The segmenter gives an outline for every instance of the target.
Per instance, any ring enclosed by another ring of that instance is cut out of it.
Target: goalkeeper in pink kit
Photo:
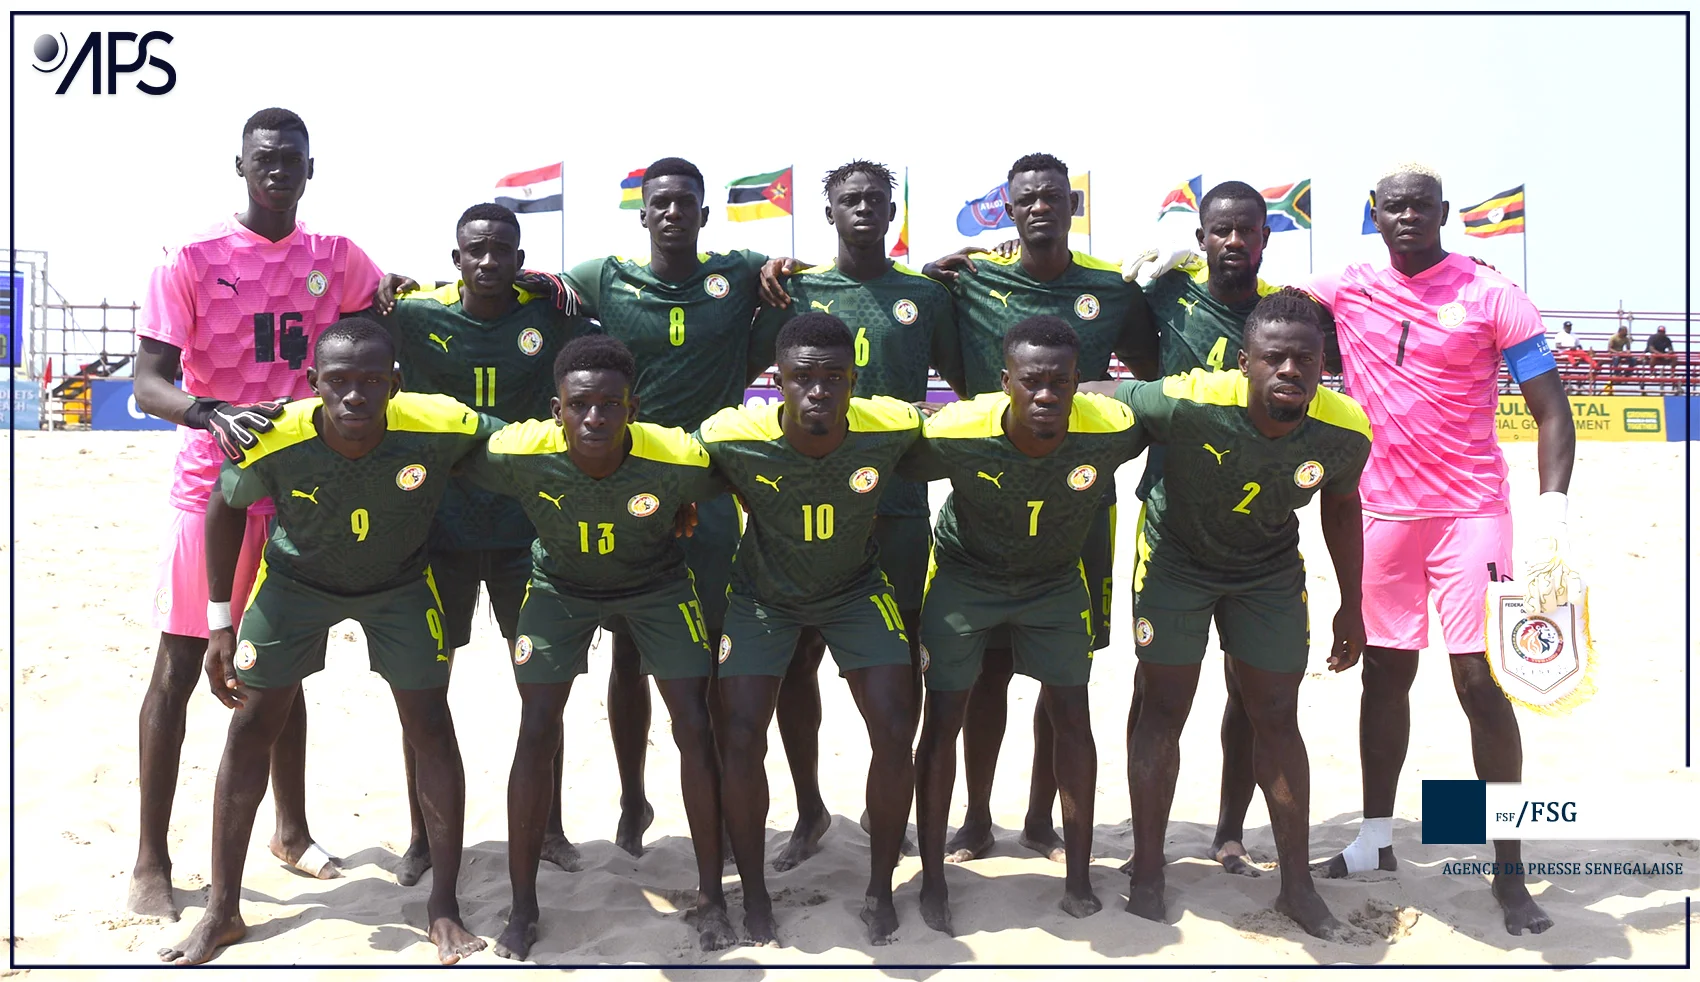
[[[138,851],[127,902],[134,912],[176,919],[167,841],[188,699],[201,675],[210,627],[228,627],[241,615],[228,604],[208,604],[203,515],[224,458],[240,461],[288,398],[309,396],[304,369],[319,333],[342,316],[368,307],[383,275],[360,248],[344,237],[313,233],[296,221],[296,206],[313,171],[306,128],[296,113],[276,108],[259,111],[245,123],[236,171],[247,182],[247,208],[173,250],[151,278],[138,332],[140,350],[134,375],[138,408],[184,427],[170,496],[175,516],[153,596],[154,620],[162,635],[139,721],[141,808]],[[278,825],[270,847],[279,859],[322,879],[338,876],[335,865],[308,833],[304,809],[305,705],[298,699],[271,759],[271,770]],[[269,499],[250,508],[233,597],[246,597],[255,577],[273,510]],[[173,384],[180,370],[184,387]]]
[[[1360,484],[1364,526],[1363,613],[1366,630],[1360,722],[1364,817],[1357,839],[1338,856],[1314,868],[1324,876],[1339,877],[1371,869],[1395,870],[1391,830],[1395,794],[1410,735],[1409,690],[1429,634],[1427,607],[1433,593],[1457,694],[1469,723],[1477,776],[1492,783],[1521,780],[1522,754],[1518,724],[1484,657],[1487,584],[1513,576],[1507,469],[1495,436],[1498,366],[1503,359],[1537,423],[1541,498],[1535,521],[1536,549],[1525,579],[1531,607],[1547,610],[1570,601],[1581,586],[1567,565],[1566,496],[1574,458],[1574,424],[1537,309],[1516,285],[1484,265],[1441,249],[1440,230],[1449,213],[1438,174],[1418,165],[1402,165],[1381,178],[1375,190],[1375,223],[1389,250],[1389,265],[1354,264],[1338,275],[1320,277],[1310,290],[1336,318],[1347,392],[1366,410],[1376,439]],[[1520,873],[1495,875],[1492,887],[1510,934],[1543,933],[1553,922],[1532,898]],[[1495,841],[1498,864],[1521,863],[1520,842]]]

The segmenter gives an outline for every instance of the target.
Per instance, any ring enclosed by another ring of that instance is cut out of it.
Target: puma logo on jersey
[[[623,282],[619,285],[631,292],[634,297],[639,297],[644,288],[627,282]]]
[[[994,298],[999,300],[1002,304],[1004,308],[1007,308],[1009,299],[1012,295],[1012,292],[1001,294],[994,290],[988,290],[989,295]]]
[[[1231,452],[1231,448],[1218,451],[1209,443],[1204,443],[1203,448],[1212,453],[1220,466],[1222,463],[1222,459],[1227,453]]]
[[[765,484],[773,488],[776,492],[780,492],[779,481],[783,480],[783,475],[777,478],[771,479],[759,474],[755,476],[757,483]]]
[[[1198,301],[1190,301],[1183,297],[1177,299],[1177,303],[1185,309],[1189,317],[1193,309],[1197,305]]]
[[[1001,478],[1005,472],[1000,472],[994,476],[982,471],[977,471],[977,477],[982,478],[992,483],[1001,490]]]
[[[225,279],[221,277],[217,278],[216,282],[229,287],[234,295],[239,295],[238,285],[241,277],[237,276],[234,282]]]
[[[291,490],[291,498],[300,498],[308,500],[317,506],[316,494],[320,487],[316,487],[310,492],[305,492],[298,490]]]
[[[428,340],[437,343],[442,349],[446,353],[448,349],[448,341],[452,339],[453,335],[445,337],[440,337],[435,333],[428,334]]]
[[[560,501],[565,495],[564,491],[562,495],[556,496],[551,496],[539,490],[538,495],[539,497],[549,501],[560,511],[561,506]]]
[[[835,301],[829,301],[825,303],[818,301],[811,301],[811,309],[818,309],[826,313],[830,314],[830,308]]]

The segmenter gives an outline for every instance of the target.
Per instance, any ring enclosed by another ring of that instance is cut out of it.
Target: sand
[[[1168,923],[1152,923],[1122,912],[1126,879],[1116,870],[1131,848],[1123,732],[1134,667],[1129,609],[1132,509],[1121,522],[1115,643],[1097,659],[1090,692],[1099,753],[1093,883],[1106,909],[1078,922],[1058,910],[1063,868],[1020,848],[1012,832],[1024,811],[1036,682],[1017,678],[994,809],[1001,840],[992,857],[947,870],[960,938],[933,933],[918,918],[919,859],[906,858],[896,870],[899,942],[872,949],[857,916],[866,877],[867,837],[857,826],[868,753],[848,689],[824,672],[823,788],[835,818],[821,853],[790,872],[768,875],[786,948],[700,953],[676,906],[690,896],[694,874],[665,707],[656,699],[648,772],[656,819],[639,860],[612,845],[619,796],[603,703],[609,650],[601,644],[567,707],[568,833],[585,855],[582,872],[541,871],[542,934],[530,957],[539,965],[617,963],[749,966],[753,978],[778,965],[1091,964],[1125,960],[1145,965],[1487,964],[1682,963],[1686,892],[1695,888],[1695,841],[1545,843],[1528,846],[1527,859],[1684,861],[1682,877],[1571,876],[1530,884],[1557,925],[1543,936],[1507,936],[1483,877],[1441,875],[1444,860],[1492,860],[1491,848],[1420,845],[1420,778],[1473,778],[1466,725],[1439,654],[1427,656],[1412,694],[1415,725],[1394,824],[1401,869],[1318,886],[1335,913],[1357,928],[1351,943],[1321,943],[1270,910],[1278,877],[1232,878],[1201,858],[1214,830],[1219,769],[1220,654],[1210,654],[1183,747],[1183,764],[1169,832]],[[20,434],[16,444],[16,651],[12,652],[15,741],[15,959],[18,964],[150,966],[157,948],[181,939],[205,907],[212,788],[228,713],[202,690],[192,700],[171,838],[181,923],[134,916],[122,906],[137,833],[136,716],[158,639],[148,621],[174,433]],[[1683,445],[1581,443],[1573,488],[1573,549],[1595,585],[1592,623],[1602,662],[1598,696],[1567,719],[1520,713],[1528,774],[1691,780],[1683,770],[1683,523]],[[309,812],[316,838],[345,860],[346,878],[322,883],[286,871],[266,851],[271,806],[262,805],[243,889],[249,940],[222,953],[217,964],[431,966],[422,926],[428,882],[402,889],[391,872],[407,835],[397,723],[385,686],[369,671],[357,626],[334,630],[327,671],[310,679]],[[497,630],[481,610],[471,646],[460,653],[451,698],[466,762],[468,796],[461,908],[472,931],[492,939],[506,919],[505,784],[517,722],[518,701]],[[1360,679],[1316,671],[1303,684],[1301,719],[1313,759],[1312,857],[1330,856],[1354,836],[1360,805],[1356,726]],[[1303,517],[1315,627],[1313,665],[1321,664],[1338,595],[1312,506]],[[785,844],[796,813],[777,732],[770,752],[769,858]],[[1517,508],[1536,494],[1534,445],[1508,446]],[[1248,845],[1257,859],[1273,860],[1273,840],[1260,795],[1248,819]],[[1130,490],[1143,463],[1131,463],[1118,478]],[[958,784],[951,822],[960,821],[966,794]],[[467,966],[507,964],[485,951]]]

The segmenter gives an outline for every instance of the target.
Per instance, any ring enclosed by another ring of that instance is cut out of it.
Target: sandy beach
[[[755,978],[781,965],[1061,965],[1124,961],[1150,966],[1476,963],[1486,966],[1683,962],[1685,894],[1696,887],[1700,848],[1693,840],[1530,844],[1526,860],[1684,862],[1683,876],[1567,876],[1530,882],[1556,926],[1543,936],[1507,936],[1484,877],[1443,875],[1445,860],[1492,860],[1492,848],[1420,844],[1421,778],[1473,778],[1466,724],[1450,685],[1437,623],[1412,695],[1413,732],[1394,824],[1401,870],[1318,884],[1337,917],[1355,926],[1351,943],[1321,943],[1269,908],[1279,884],[1274,869],[1257,879],[1228,876],[1203,857],[1214,829],[1220,764],[1221,656],[1212,645],[1188,729],[1168,841],[1168,923],[1127,915],[1122,864],[1131,846],[1123,735],[1134,670],[1129,591],[1134,509],[1124,503],[1118,541],[1115,642],[1096,659],[1090,691],[1099,756],[1093,884],[1106,909],[1081,921],[1059,911],[1063,869],[1014,842],[1025,804],[1036,682],[1016,679],[993,809],[1001,839],[992,857],[948,869],[958,938],[928,930],[917,913],[920,860],[906,857],[896,870],[899,941],[875,950],[858,917],[869,842],[857,825],[869,750],[846,686],[825,672],[821,780],[834,820],[822,852],[791,872],[767,874],[786,947],[701,953],[678,908],[692,897],[694,872],[665,707],[656,699],[647,777],[656,819],[636,860],[612,844],[619,795],[604,706],[609,647],[603,639],[567,705],[567,833],[583,852],[582,871],[541,870],[542,935],[530,955],[536,965],[631,963],[746,966]],[[228,714],[202,687],[191,703],[171,838],[180,923],[135,916],[123,908],[137,828],[136,718],[158,640],[147,615],[169,506],[166,497],[175,433],[20,433],[15,446],[14,608],[13,699],[3,706],[15,731],[15,960],[21,964],[148,966],[197,921],[205,904],[213,784]],[[1683,444],[1578,443],[1570,525],[1574,555],[1592,584],[1599,695],[1566,718],[1520,712],[1527,776],[1683,780],[1684,604]],[[223,952],[215,964],[432,966],[423,924],[428,882],[402,889],[391,872],[408,835],[397,721],[387,689],[369,670],[357,625],[334,630],[326,671],[309,679],[308,811],[316,838],[344,861],[345,879],[316,882],[286,870],[265,850],[272,824],[268,797],[256,824],[242,897],[249,939]],[[470,647],[459,652],[451,698],[468,777],[462,908],[468,928],[492,939],[507,915],[505,787],[520,705],[497,629],[481,609]],[[1321,670],[1338,593],[1312,505],[1303,516],[1314,633],[1300,716],[1312,760],[1312,857],[1332,856],[1354,836],[1361,805],[1357,743],[1359,675]],[[785,844],[796,813],[777,731],[771,736],[768,857]],[[1535,446],[1509,445],[1515,512],[1536,497]],[[1274,860],[1274,841],[1260,794],[1249,816],[1247,845],[1257,860]],[[1117,475],[1127,504],[1144,462],[1136,460]],[[734,923],[742,923],[734,869],[727,868]],[[960,769],[951,826],[965,809]],[[506,965],[486,950],[467,967]]]

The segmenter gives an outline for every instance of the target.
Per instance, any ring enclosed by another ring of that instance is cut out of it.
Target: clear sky
[[[490,199],[501,174],[565,161],[566,260],[648,252],[636,213],[617,209],[619,179],[661,155],[688,156],[706,173],[713,210],[701,244],[782,254],[792,248],[790,221],[725,222],[721,186],[736,177],[795,165],[799,193],[795,252],[814,262],[832,257],[835,241],[821,214],[820,176],[853,156],[909,170],[914,265],[964,244],[953,223],[962,202],[995,186],[1019,154],[1044,150],[1093,175],[1093,252],[1110,259],[1188,231],[1184,219],[1155,224],[1158,202],[1175,183],[1202,172],[1205,187],[1232,178],[1263,187],[1312,178],[1315,231],[1276,234],[1264,261],[1265,279],[1294,282],[1306,273],[1311,244],[1317,270],[1386,255],[1377,237],[1359,234],[1365,192],[1390,162],[1418,158],[1441,171],[1453,212],[1444,241],[1523,281],[1522,236],[1465,239],[1457,211],[1508,187],[1527,185],[1529,291],[1542,308],[1676,310],[1684,307],[1687,193],[1683,21],[1633,16],[1128,16],[172,17],[132,15],[15,17],[16,245],[50,252],[53,283],[75,303],[140,299],[162,248],[241,209],[245,191],[233,168],[243,120],[256,109],[281,104],[307,120],[317,169],[299,215],[313,229],[350,235],[386,270],[449,280],[454,218],[468,205]],[[118,77],[118,94],[92,96],[87,66],[66,96],[52,94],[65,72],[37,73],[31,47],[39,33],[64,34],[74,50],[91,30],[169,31],[174,40],[149,49],[175,66],[177,85],[163,97],[137,92],[134,80],[160,81],[157,69]],[[524,218],[528,266],[552,267],[562,258],[558,215]]]

